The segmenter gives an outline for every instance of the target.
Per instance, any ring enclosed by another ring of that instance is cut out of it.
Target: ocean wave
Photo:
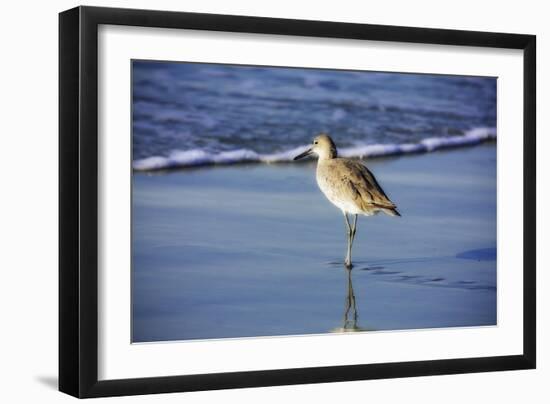
[[[243,163],[273,163],[290,162],[297,155],[306,150],[309,146],[305,145],[278,153],[268,154],[261,154],[249,149],[240,149],[216,153],[211,153],[198,149],[184,151],[176,150],[172,152],[167,156],[153,156],[133,161],[133,169],[137,171],[150,171],[213,165],[225,165]],[[429,152],[442,149],[469,146],[496,139],[496,128],[479,127],[469,130],[463,135],[425,138],[417,143],[387,144],[360,144],[350,147],[338,149],[340,157],[370,158]]]

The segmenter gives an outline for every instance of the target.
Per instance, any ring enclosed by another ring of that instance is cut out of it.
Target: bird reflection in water
[[[356,299],[355,294],[353,289],[352,270],[351,268],[344,268],[347,278],[347,294],[345,300],[345,304],[343,317],[342,322],[342,326],[335,328],[329,331],[334,333],[345,332],[373,331],[375,329],[360,327],[358,324],[358,313]]]

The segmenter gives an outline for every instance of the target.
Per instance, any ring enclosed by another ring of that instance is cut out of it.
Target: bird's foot
[[[345,262],[345,266],[347,269],[351,269],[353,268],[353,264],[352,264],[351,260],[346,259]]]

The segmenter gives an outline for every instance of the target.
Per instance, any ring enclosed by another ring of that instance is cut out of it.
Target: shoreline
[[[145,172],[160,172],[212,166],[227,166],[245,164],[280,164],[293,163],[293,157],[305,150],[308,146],[300,146],[283,152],[262,155],[251,150],[242,149],[214,154],[210,154],[200,150],[178,151],[167,157],[153,156],[132,161],[132,172],[136,173]],[[431,153],[436,151],[457,149],[482,145],[488,143],[496,143],[496,131],[492,128],[475,128],[463,135],[447,137],[431,138],[426,138],[417,143],[359,145],[352,148],[342,148],[339,152],[339,156],[357,159],[375,159],[406,155],[413,155]]]

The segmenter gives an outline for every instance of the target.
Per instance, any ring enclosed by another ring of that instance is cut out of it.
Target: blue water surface
[[[374,143],[408,143],[431,137],[457,136],[477,127],[496,128],[496,78],[423,74],[411,74],[273,67],[267,67],[148,61],[132,61],[132,102],[133,160],[141,159],[152,156],[166,156],[175,151],[199,150],[210,153],[247,149],[259,153],[278,153],[309,143],[314,134],[326,130],[336,138],[340,147]]]

